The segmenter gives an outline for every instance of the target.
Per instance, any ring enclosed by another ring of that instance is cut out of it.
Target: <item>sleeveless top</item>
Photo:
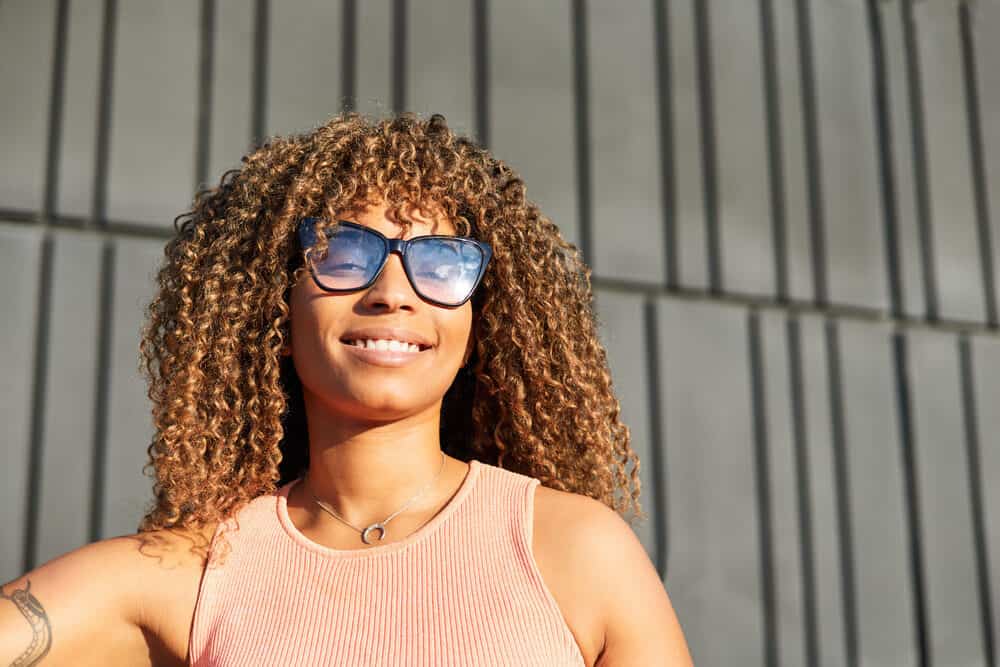
[[[255,499],[217,527],[199,589],[190,638],[190,664],[199,666],[300,665],[376,666],[585,666],[585,661],[553,595],[544,582],[531,550],[535,478],[473,460],[457,493],[434,517],[401,541],[357,550],[332,549],[311,541],[294,526],[287,512],[288,492],[298,479]],[[230,548],[221,550],[217,537],[224,531]]]

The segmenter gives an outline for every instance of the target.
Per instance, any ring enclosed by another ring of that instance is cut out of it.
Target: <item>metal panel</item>
[[[56,210],[62,215],[88,217],[92,212],[94,179],[96,163],[96,140],[95,129],[98,123],[100,69],[104,16],[98,3],[69,2],[69,25],[66,49],[66,73],[64,81],[63,118],[60,138]]]
[[[95,384],[97,379],[101,255],[102,241],[93,235],[62,232],[55,235],[48,357],[41,462],[40,505],[36,527],[36,563],[42,563],[89,542],[89,511],[92,483]]]
[[[171,226],[174,218],[190,206],[194,184],[195,144],[197,116],[198,33],[199,19],[198,3],[192,0],[153,4],[127,0],[119,5],[117,22],[107,199],[107,217],[114,220],[126,220],[161,228]]]
[[[254,17],[245,0],[217,0],[214,41],[214,69],[212,73],[212,100],[207,184],[215,187],[225,170],[239,167],[241,157],[248,152],[251,142],[251,111],[249,107],[252,101],[252,51],[254,44]]]
[[[880,208],[870,49],[865,3],[860,0],[829,1],[811,0],[811,35],[814,47],[820,162],[810,167],[820,169],[822,188],[822,211],[827,248],[830,301],[880,308],[887,307],[887,296]]]
[[[996,37],[1000,32],[1000,2],[976,3],[969,8],[972,12],[972,37],[976,67],[979,109],[985,178],[985,197],[993,240],[994,265],[1000,264],[1000,198],[1000,188],[996,187],[1000,180],[1000,66],[1000,41]]]
[[[387,112],[391,106],[444,113],[458,132],[475,132],[525,177],[530,197],[582,248],[600,275],[597,309],[623,415],[642,461],[643,505],[651,518],[636,533],[669,577],[667,585],[697,664],[915,664],[926,647],[926,663],[993,664],[1000,636],[994,610],[1000,605],[1000,451],[989,439],[1000,423],[992,404],[1000,389],[1000,346],[992,330],[956,335],[909,321],[874,323],[852,309],[804,317],[775,302],[771,216],[786,223],[790,297],[812,300],[819,279],[820,304],[887,308],[884,213],[895,210],[903,285],[902,314],[982,319],[993,276],[980,265],[980,252],[999,254],[976,223],[997,225],[1000,200],[991,186],[1000,174],[999,0],[645,1],[623,7],[583,0],[503,3],[396,0],[262,0],[255,7],[232,0],[151,4],[128,0],[104,5],[45,2],[0,3],[0,89],[10,93],[0,112],[5,159],[0,165],[0,206],[20,223],[0,223],[0,278],[13,287],[2,300],[4,460],[0,578],[8,579],[93,537],[91,519],[101,537],[134,532],[150,498],[151,484],[141,471],[152,432],[136,347],[166,228],[190,202],[194,180],[207,169],[209,184],[240,159],[255,132],[307,131],[336,112],[352,88],[362,112]],[[675,225],[680,286],[707,288],[713,271],[725,294],[664,296],[666,223]],[[61,229],[95,212],[114,223],[97,236]],[[59,215],[46,231],[24,225],[45,210],[46,185]],[[716,301],[743,293],[765,308],[759,317]],[[813,267],[811,222],[819,223],[823,265]],[[925,267],[918,228],[934,224]],[[902,359],[910,375],[893,373]]]
[[[970,165],[969,140],[962,69],[962,57],[957,7],[958,0],[942,0],[914,4],[921,77],[923,111],[925,115],[925,137],[929,176],[929,188],[941,317],[982,321],[984,308],[981,266],[978,260],[974,202]]]
[[[463,134],[475,135],[473,88],[473,56],[471,3],[447,0],[406,1],[406,91],[405,108],[422,114],[443,113],[451,128]]]
[[[41,208],[44,185],[48,111],[53,48],[52,41],[55,23],[54,1],[47,0],[32,2],[0,2],[0,90],[4,91],[0,112],[0,143],[5,154],[17,158],[0,160],[0,205],[7,209],[18,208],[32,211]]]
[[[690,301],[664,300],[659,303],[659,320],[664,431],[670,500],[667,520],[671,536],[669,574],[666,585],[681,622],[696,665],[764,665],[764,653],[761,611],[760,557],[752,423],[750,410],[746,328],[744,310]],[[720,641],[718,628],[726,628],[725,641]]]
[[[342,8],[340,0],[291,0],[272,4],[270,16],[270,57],[267,76],[267,94],[266,126],[268,134],[283,134],[303,132],[322,124],[330,117],[340,112],[342,105],[341,28]]]
[[[841,523],[840,503],[848,501],[838,491],[836,471],[838,453],[835,449],[833,404],[830,397],[838,392],[831,389],[830,358],[827,345],[826,324],[822,317],[808,316],[799,319],[799,332],[803,386],[801,395],[806,444],[804,451],[808,469],[806,481],[810,490],[807,499],[810,509],[809,535],[802,536],[811,540],[813,558],[818,654],[818,665],[849,665],[845,643],[845,598],[844,591],[845,563],[842,557],[844,541],[840,528]]]
[[[675,188],[675,225],[677,232],[680,283],[686,287],[705,288],[710,284],[706,245],[706,216],[703,179],[704,157],[700,141],[701,131],[697,45],[692,0],[674,0],[668,3],[669,46],[673,131]]]
[[[393,18],[393,0],[365,0],[358,3],[357,50],[357,76],[356,107],[358,111],[380,117],[390,114],[392,107],[392,46],[391,41]]]
[[[490,3],[490,85],[491,151],[519,172],[529,186],[528,197],[539,205],[543,213],[556,223],[567,240],[579,245],[577,190],[574,167],[576,150],[572,123],[568,122],[574,115],[573,74],[569,3],[565,0],[543,3],[526,0],[514,0],[500,4]]]
[[[727,291],[772,295],[775,287],[775,264],[771,241],[772,212],[770,202],[766,122],[765,118],[759,5],[741,0],[707,3],[712,51],[711,85],[713,89],[719,223],[723,261],[723,284]]]
[[[984,664],[976,598],[976,579],[970,507],[967,459],[965,448],[958,352],[955,336],[949,334],[913,331],[909,333],[909,363],[912,381],[913,413],[916,429],[916,473],[926,572],[928,612],[932,624],[930,634],[931,660],[935,665]]]
[[[760,315],[760,348],[762,360],[763,390],[757,398],[766,428],[767,462],[770,484],[768,491],[771,511],[773,574],[777,578],[775,608],[778,644],[777,653],[781,665],[809,664],[805,651],[802,621],[805,617],[802,585],[803,563],[800,547],[803,537],[800,524],[802,508],[798,490],[797,455],[793,429],[792,394],[787,316],[776,311]]]
[[[609,292],[597,293],[596,302],[601,340],[607,351],[613,378],[614,390],[622,406],[621,420],[630,428],[631,445],[640,458],[641,502],[642,508],[648,515],[648,520],[636,525],[635,531],[655,564],[656,560],[656,531],[667,529],[666,516],[657,515],[655,497],[658,491],[655,484],[656,472],[653,468],[655,461],[653,448],[662,449],[665,444],[651,440],[645,341],[643,329],[643,301],[641,297]]]
[[[593,177],[592,190],[594,257],[588,259],[598,275],[662,283],[665,278],[662,208],[659,193],[659,172],[656,86],[653,15],[650,1],[632,4],[633,11],[623,13],[618,6],[601,2],[587,3],[588,20],[589,100],[592,118],[589,151]]]
[[[846,419],[846,450],[850,514],[853,537],[852,565],[855,573],[860,657],[864,664],[916,664],[914,629],[911,614],[913,595],[908,576],[906,513],[899,449],[900,441],[889,339],[890,327],[856,322],[845,322],[837,326],[843,378],[843,402]]]
[[[162,258],[162,244],[152,241],[118,240],[115,250],[110,356],[106,455],[105,459],[101,538],[135,532],[148,504],[152,501],[152,481],[142,475],[142,467],[148,460],[147,449],[153,434],[150,403],[146,395],[146,386],[138,372],[140,332],[144,322],[144,309],[154,294],[154,274]]]
[[[1000,608],[1000,447],[996,446],[993,434],[1000,432],[1000,411],[994,409],[995,397],[1000,396],[1000,340],[993,338],[980,338],[973,341],[972,350],[973,385],[978,421],[976,434],[980,444],[978,450],[980,464],[977,470],[981,487],[980,501],[985,514],[982,528],[985,573],[989,578],[982,583],[981,598],[977,596],[978,603],[992,612],[986,619],[992,628],[987,632],[994,654],[1000,645],[1000,624],[996,615]]]
[[[788,270],[788,293],[791,298],[810,301],[813,296],[809,227],[810,214],[807,177],[808,171],[805,148],[805,135],[801,78],[802,65],[798,46],[797,9],[790,2],[778,2],[773,5],[777,79],[778,83],[778,106],[780,115],[781,151],[783,177],[781,185],[784,198]]]
[[[38,314],[40,299],[38,276],[42,245],[41,229],[0,223],[0,283],[8,288],[0,290],[0,311],[3,315],[0,331],[0,366],[4,380],[0,385],[0,421],[3,425],[3,464],[0,468],[0,541],[0,581],[8,581],[22,574],[26,520],[28,513],[31,437],[32,433],[32,391]]]
[[[906,44],[901,20],[900,0],[886,0],[879,4],[888,86],[888,104],[891,127],[891,156],[897,216],[902,286],[902,312],[910,316],[922,317],[926,314],[927,302],[924,289],[925,277],[921,262],[921,249],[918,225],[917,192],[914,169],[913,123],[909,106],[910,89],[907,78]]]

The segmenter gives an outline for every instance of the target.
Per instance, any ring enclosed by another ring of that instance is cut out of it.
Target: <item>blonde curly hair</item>
[[[196,194],[192,209],[175,219],[176,234],[166,245],[140,346],[143,373],[148,381],[155,433],[147,451],[155,475],[154,500],[140,524],[139,533],[200,527],[232,517],[243,505],[301,475],[308,465],[308,442],[300,384],[290,358],[279,353],[289,336],[289,291],[305,269],[295,227],[304,216],[328,219],[381,200],[396,212],[409,205],[443,212],[460,233],[484,240],[493,246],[493,257],[473,300],[475,349],[467,367],[458,374],[442,402],[441,448],[460,460],[474,459],[535,477],[545,486],[592,497],[622,514],[633,508],[638,519],[646,519],[639,502],[639,459],[629,445],[629,429],[622,422],[594,312],[589,270],[577,250],[526,196],[523,180],[509,167],[469,139],[455,134],[440,114],[423,119],[407,112],[381,121],[346,112],[308,133],[276,138],[242,158],[242,167],[224,174],[218,186]]]

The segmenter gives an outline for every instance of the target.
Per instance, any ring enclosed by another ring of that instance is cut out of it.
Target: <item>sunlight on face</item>
[[[302,382],[304,395],[311,395],[318,404],[344,418],[375,422],[393,420],[424,411],[440,410],[440,402],[471,348],[472,305],[470,300],[458,307],[442,307],[421,299],[410,284],[399,256],[392,253],[375,283],[365,290],[347,293],[332,293],[322,290],[307,271],[293,287],[290,300],[291,346],[295,368]],[[348,220],[379,231],[388,238],[408,238],[430,234],[455,235],[455,226],[443,216],[426,217],[413,209],[406,212],[411,225],[408,230],[390,218],[383,203],[358,212],[339,214],[338,219]],[[425,264],[420,270],[433,270]]]

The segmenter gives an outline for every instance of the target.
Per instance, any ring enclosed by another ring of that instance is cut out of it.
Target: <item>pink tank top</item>
[[[190,639],[191,664],[229,667],[267,665],[406,666],[578,666],[586,664],[572,633],[541,576],[531,551],[535,478],[472,460],[463,484],[445,507],[415,532],[397,542],[356,550],[331,549],[307,539],[288,518],[286,500],[295,480],[270,493],[253,499],[232,518],[218,525],[216,537],[224,530],[231,549],[222,558],[214,537],[211,557],[202,577]]]

